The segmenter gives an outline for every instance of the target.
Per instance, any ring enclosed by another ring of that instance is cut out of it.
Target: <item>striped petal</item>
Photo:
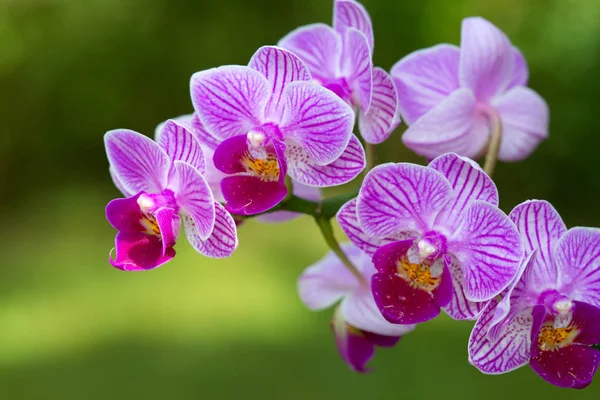
[[[497,300],[493,299],[486,308],[476,323],[470,336],[468,349],[469,353],[469,362],[482,372],[489,374],[499,374],[511,371],[527,364],[530,358],[531,336],[533,319],[531,313],[531,309],[523,310],[512,319],[501,336],[494,341],[490,341],[487,334],[494,315]]]
[[[333,27],[343,36],[348,28],[353,28],[364,34],[367,39],[371,52],[373,52],[374,46],[374,38],[371,19],[367,11],[363,5],[353,0],[336,0],[334,6]]]
[[[168,156],[162,148],[149,138],[139,133],[124,129],[120,129],[107,132],[104,137],[107,156],[110,164],[110,168],[119,187],[128,193],[137,193],[141,191],[149,193],[160,193],[167,186],[168,174],[171,163]]]
[[[466,298],[472,301],[479,302],[489,300],[503,291],[518,274],[521,259],[523,255],[523,247],[519,233],[511,220],[498,208],[486,202],[476,200],[467,211],[463,223],[448,244],[448,251],[454,254],[461,264],[465,280],[464,290]]]
[[[363,112],[368,112],[370,107],[372,94],[373,78],[373,64],[367,39],[365,35],[353,28],[349,28],[345,33],[341,67],[343,76],[346,78],[355,96],[357,96],[358,103]]]
[[[215,215],[215,221],[214,228],[209,236],[205,241],[201,238],[193,218],[188,214],[183,211],[182,215],[184,230],[189,241],[193,248],[200,253],[208,257],[215,258],[223,258],[228,257],[234,252],[238,245],[237,230],[235,222],[231,215],[225,209],[220,203],[214,201]]]
[[[398,105],[396,89],[393,82],[388,74],[382,68],[376,67],[373,70],[373,86],[371,102],[368,113],[361,111],[359,117],[359,129],[362,137],[369,143],[376,144],[384,142],[398,126],[401,122],[398,113]]]
[[[357,202],[357,210],[359,223],[368,234],[385,237],[401,231],[429,230],[437,213],[441,210],[451,195],[451,186],[447,179],[438,172],[430,168],[407,163],[391,164],[381,165],[373,169],[366,177],[360,190]]]
[[[571,294],[573,299],[590,304],[596,307],[600,307],[600,228],[575,227],[569,230],[558,242],[554,249],[553,256],[558,268],[559,280],[563,285],[563,292]]]
[[[452,45],[442,44],[430,48],[416,51],[406,56],[394,65],[390,71],[398,92],[399,109],[406,123],[410,125],[440,103],[460,86],[458,81],[459,49]]]
[[[552,251],[559,240],[567,231],[566,227],[558,213],[549,202],[541,200],[535,200],[522,203],[516,206],[509,215],[519,231],[523,239],[525,254],[530,255],[535,251],[532,262],[525,270],[525,280],[527,287],[532,289],[540,288],[557,281],[558,273],[553,258]]]
[[[487,202],[495,206],[498,206],[498,191],[492,179],[482,170],[478,164],[467,158],[461,157],[454,153],[448,153],[434,159],[428,166],[438,171],[448,179],[452,186],[453,191],[450,199],[436,219],[436,225],[442,225],[446,227],[451,231],[455,231],[460,224],[466,210],[474,201],[479,200]]]
[[[399,240],[393,237],[381,238],[368,234],[363,230],[358,221],[356,209],[357,199],[352,199],[339,209],[337,216],[337,219],[340,226],[352,243],[366,253],[371,256],[376,252],[378,248],[386,244]]]
[[[333,92],[312,83],[304,82],[292,82],[286,86],[286,92],[287,102],[283,119],[280,127],[286,142],[290,139],[298,143],[311,160],[317,164],[324,165],[331,163],[339,158],[346,149],[351,138],[354,121],[354,114],[351,108]]]
[[[172,188],[175,193],[176,200],[178,204],[192,219],[196,227],[198,234],[202,240],[207,239],[213,230],[215,222],[215,212],[213,196],[208,184],[203,176],[192,166],[182,161],[175,161],[174,164],[177,175],[177,185]]]
[[[452,282],[453,288],[451,301],[444,309],[447,314],[452,318],[458,320],[476,320],[487,304],[487,302],[475,302],[468,300],[465,296],[465,287],[464,274],[462,270],[461,265],[454,256],[450,256],[450,261],[448,267],[452,277]]]
[[[335,186],[350,182],[364,170],[366,163],[364,150],[359,140],[353,135],[345,151],[338,159],[331,163],[326,165],[320,165],[311,160],[309,156],[298,145],[286,145],[286,157],[288,164],[288,174],[295,180],[305,185],[317,187],[324,187]]]
[[[259,72],[251,68],[243,66],[225,66],[195,73],[191,80],[191,90],[192,102],[203,126],[212,134],[221,139],[226,139],[233,136],[247,134],[252,128],[262,125],[265,107],[271,93],[267,79]]]
[[[258,71],[265,76],[271,85],[271,95],[266,107],[266,112],[267,116],[278,121],[283,116],[285,104],[286,104],[284,93],[285,86],[290,82],[299,81],[307,81],[311,80],[311,76],[307,68],[298,56],[284,49],[273,46],[263,46],[255,52],[250,61],[248,66]]]
[[[156,141],[165,151],[172,161],[182,161],[194,167],[199,172],[204,175],[206,171],[206,165],[202,149],[199,142],[188,128],[174,120],[169,120],[164,124],[163,128],[157,136]]]

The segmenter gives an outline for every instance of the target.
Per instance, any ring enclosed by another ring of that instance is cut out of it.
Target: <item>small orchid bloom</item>
[[[409,54],[392,67],[391,73],[398,91],[399,107],[404,120],[409,126],[402,138],[405,145],[418,154],[431,158],[447,152],[455,152],[473,159],[482,155],[487,151],[493,120],[499,119],[501,123],[501,142],[498,159],[502,161],[518,161],[526,158],[533,152],[540,142],[548,137],[549,111],[547,104],[537,93],[527,87],[528,75],[527,63],[519,50],[513,47],[505,34],[487,20],[477,17],[463,19],[460,49],[454,45],[443,44]]]
[[[371,277],[377,272],[369,256],[350,243],[342,245],[343,250],[364,277],[361,281],[347,269],[333,252],[328,253],[324,258],[306,269],[298,281],[298,288],[301,299],[310,310],[320,310],[328,308],[339,302],[333,317],[332,326],[338,350],[343,360],[354,370],[360,372],[368,372],[366,365],[373,356],[375,347],[393,347],[403,335],[413,330],[415,325],[405,325],[391,324],[382,317],[375,303],[369,285]]]
[[[230,256],[237,246],[236,226],[230,214],[215,200],[203,175],[205,171],[205,161],[199,144],[189,130],[173,121],[167,121],[155,142],[142,134],[124,129],[110,131],[105,136],[105,143],[111,174],[116,185],[127,198],[113,200],[107,205],[106,216],[111,225],[119,231],[116,237],[116,257],[109,259],[112,265],[122,270],[137,271],[155,268],[167,262],[175,256],[174,247],[182,224],[189,241],[198,252],[207,256],[219,258]]]
[[[188,114],[172,119],[193,133],[200,143],[206,162],[206,166],[205,177],[216,201],[222,203],[226,202],[221,190],[221,182],[227,175],[216,168],[213,161],[213,157],[215,149],[218,145],[210,133],[207,132],[195,114]],[[293,195],[306,200],[317,201],[321,200],[321,191],[319,188],[308,186],[292,180],[292,191]],[[302,215],[301,213],[286,211],[276,211],[258,216],[257,220],[267,223],[278,223],[290,221]],[[157,139],[164,126],[164,123],[158,125],[155,131],[155,135]]]
[[[469,361],[481,371],[490,374],[506,373],[529,363],[534,370],[545,380],[557,386],[571,388],[583,388],[590,384],[600,362],[600,351],[589,346],[600,343],[600,228],[576,227],[568,230],[556,210],[547,201],[533,200],[518,205],[510,214],[523,238],[526,256],[521,264],[519,278],[504,291],[502,300],[492,299],[473,328],[469,343]]]
[[[366,176],[357,198],[346,204],[338,213],[338,221],[350,240],[357,246],[372,256],[378,272],[372,279],[373,296],[382,314],[389,322],[405,324],[422,322],[438,316],[441,307],[454,319],[476,319],[487,302],[506,288],[516,275],[523,251],[520,237],[515,226],[498,207],[498,193],[493,181],[471,160],[449,152],[433,160],[428,167],[405,163],[379,165]]]
[[[195,73],[191,81],[191,92],[196,114],[205,130],[220,142],[214,152],[213,160],[216,168],[227,175],[221,181],[221,189],[229,211],[236,214],[247,215],[262,213],[272,208],[284,199],[288,192],[285,182],[286,175],[304,185],[319,187],[339,185],[350,181],[364,169],[365,163],[364,151],[359,141],[352,133],[354,115],[350,107],[331,92],[311,82],[310,73],[298,57],[284,49],[267,46],[259,49],[250,60],[249,66],[227,66]]]
[[[299,27],[280,40],[279,45],[293,52],[302,59],[310,71],[314,80],[321,85],[331,90],[358,111],[358,120],[360,132],[366,142],[376,144],[385,141],[400,123],[397,96],[393,81],[383,69],[373,66],[372,58],[374,39],[371,19],[364,6],[353,0],[335,0],[334,7],[333,27],[320,23]]]

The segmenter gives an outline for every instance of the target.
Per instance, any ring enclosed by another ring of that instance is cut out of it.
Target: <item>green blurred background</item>
[[[471,323],[452,322],[446,316],[422,325],[393,350],[380,350],[372,364],[376,372],[363,377],[352,373],[338,358],[329,329],[330,311],[311,313],[302,306],[296,294],[296,277],[327,251],[311,221],[303,218],[284,225],[266,226],[253,221],[240,228],[240,248],[232,258],[220,261],[201,258],[182,239],[174,262],[148,273],[122,273],[106,262],[115,233],[104,219],[103,207],[118,194],[109,178],[101,135],[109,129],[124,127],[151,134],[157,122],[191,111],[187,85],[192,72],[224,64],[244,64],[259,46],[273,43],[300,24],[331,21],[332,2],[328,0],[0,0],[0,222],[0,397],[4,399],[354,399],[375,398],[524,399],[529,397],[599,399],[600,381],[584,391],[559,390],[545,383],[527,368],[502,376],[484,376],[467,363],[466,346]],[[496,177],[505,211],[527,198],[544,198],[554,203],[568,225],[600,226],[600,181],[598,177],[600,62],[600,0],[364,0],[374,21],[376,41],[375,62],[387,70],[406,53],[441,42],[458,43],[461,18],[479,14],[499,25],[525,53],[531,70],[530,84],[551,106],[551,137],[527,162],[499,166]],[[403,148],[398,132],[380,148],[379,161],[404,160],[423,162]]]

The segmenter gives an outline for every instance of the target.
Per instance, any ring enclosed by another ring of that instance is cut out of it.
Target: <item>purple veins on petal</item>
[[[247,134],[251,129],[261,125],[264,118],[265,107],[270,97],[270,85],[266,78],[260,72],[245,66],[225,66],[203,71],[193,74],[191,81],[191,90],[192,100],[196,113],[199,117],[202,124],[207,130],[222,140],[233,136]]]
[[[352,130],[354,123],[354,114],[351,108],[338,97],[325,88],[307,82],[293,82],[286,86],[287,103],[281,125],[281,131],[286,142],[290,140],[298,143],[313,161],[321,165],[329,164],[339,158],[346,148],[352,136]]]
[[[451,301],[444,307],[444,311],[452,318],[458,320],[476,320],[479,316],[487,304],[486,302],[475,302],[468,300],[465,296],[465,285],[464,274],[460,262],[452,255],[448,255],[449,259],[448,268],[452,277],[452,282],[453,288]]]
[[[371,19],[367,11],[363,5],[353,0],[335,0],[334,6],[333,27],[343,36],[348,28],[353,28],[365,35],[371,52],[372,54],[374,47],[374,38]]]
[[[378,248],[384,245],[398,240],[398,238],[389,237],[387,238],[380,238],[366,233],[360,225],[357,218],[356,205],[356,199],[352,199],[339,210],[337,216],[338,223],[351,242],[367,254],[371,256],[376,252]]]
[[[188,240],[194,249],[203,255],[214,258],[223,258],[228,257],[234,252],[238,245],[237,231],[236,224],[231,214],[219,203],[215,201],[215,223],[214,228],[210,236],[205,241],[200,237],[192,217],[184,212],[183,215],[183,225]]]
[[[450,231],[454,231],[458,228],[467,209],[474,201],[479,200],[487,202],[495,206],[498,206],[498,192],[494,183],[476,163],[470,159],[459,156],[454,153],[447,153],[436,158],[428,166],[443,174],[452,186],[453,192],[450,199],[436,218],[436,223],[447,227]]]
[[[262,73],[271,85],[271,95],[266,105],[267,115],[278,120],[283,114],[283,109],[286,103],[285,98],[284,91],[287,84],[296,81],[310,81],[311,77],[310,73],[300,58],[294,54],[281,48],[270,46],[265,46],[256,51],[249,62],[248,66]]]
[[[365,153],[361,143],[353,134],[348,145],[340,157],[331,163],[324,165],[320,165],[310,159],[310,158],[299,145],[288,145],[286,149],[286,158],[288,162],[289,169],[288,173],[294,179],[303,184],[316,187],[325,187],[341,185],[352,180],[364,170],[366,164]]]
[[[175,195],[177,203],[185,212],[191,216],[198,230],[199,235],[204,239],[208,238],[213,230],[215,221],[215,214],[214,199],[209,186],[205,178],[193,166],[182,161],[175,161],[174,166],[177,176],[177,181]]]
[[[107,132],[104,137],[107,156],[113,173],[120,186],[129,193],[136,193],[143,191],[150,193],[157,193],[162,191],[166,186],[170,164],[169,158],[162,148],[149,138],[139,133],[124,129],[120,129]]]
[[[350,104],[359,106],[362,111],[367,113],[370,107],[372,94],[373,76],[373,64],[371,56],[371,52],[365,35],[353,28],[346,29],[345,37],[343,41],[344,45],[343,49],[341,69],[352,90],[353,95],[350,100]]]
[[[449,251],[454,254],[460,259],[465,281],[465,295],[467,299],[478,302],[489,300],[504,290],[517,275],[523,252],[521,237],[512,221],[498,208],[486,202],[477,200],[467,210],[463,223],[455,235],[456,239],[449,243]]]
[[[379,67],[373,68],[373,78],[371,103],[368,112],[361,111],[359,117],[359,129],[366,142],[376,144],[384,142],[400,123],[400,119],[398,109],[398,101],[395,87],[393,82],[387,73]]]
[[[575,227],[568,230],[560,239],[554,248],[553,255],[555,261],[558,268],[560,278],[564,285],[564,291],[571,295],[574,300],[588,303],[596,307],[600,307],[600,228]]]
[[[524,248],[526,256],[535,252],[531,266],[526,269],[526,278],[531,286],[543,287],[547,282],[556,282],[558,277],[558,272],[555,264],[553,260],[553,250],[558,241],[567,231],[566,227],[560,216],[551,204],[546,201],[540,200],[535,200],[531,201],[527,201],[516,206],[511,212],[509,216],[515,224],[523,239]]]
[[[493,299],[489,303],[475,324],[469,340],[469,362],[483,372],[489,374],[496,374],[505,373],[526,365],[530,358],[531,339],[530,339],[533,320],[530,309],[523,310],[512,318],[500,336],[493,341],[489,339],[488,334],[494,315],[497,300]]]
[[[180,124],[173,120],[168,120],[163,126],[162,130],[157,134],[156,142],[164,149],[166,153],[172,161],[183,161],[195,168],[200,174],[204,175],[206,171],[206,164],[203,152],[199,142],[190,130],[189,130],[182,124]]]
[[[407,163],[398,164],[384,164],[373,169],[366,177],[360,190],[357,202],[357,213],[360,224],[367,233],[377,236],[385,237],[402,230],[426,230],[431,224],[437,213],[441,210],[451,194],[451,185],[440,173],[429,168]]]

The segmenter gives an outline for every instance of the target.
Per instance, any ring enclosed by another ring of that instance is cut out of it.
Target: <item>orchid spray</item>
[[[527,86],[528,70],[524,56],[498,27],[480,17],[466,18],[462,24],[460,47],[442,44],[407,55],[395,64],[389,73],[373,65],[374,43],[373,22],[365,7],[354,0],[334,0],[332,26],[320,23],[299,27],[283,37],[276,46],[259,47],[246,65],[226,65],[194,73],[190,83],[192,113],[160,123],[153,140],[137,132],[121,129],[104,135],[110,175],[124,197],[110,201],[105,211],[109,223],[118,231],[109,262],[125,272],[154,269],[173,259],[181,227],[193,248],[207,257],[229,257],[238,246],[237,231],[251,217],[263,222],[282,222],[303,214],[313,218],[331,251],[301,274],[297,285],[301,300],[311,311],[333,307],[331,327],[340,356],[353,371],[366,372],[376,349],[393,347],[419,324],[437,317],[442,310],[455,320],[476,320],[468,345],[469,362],[485,374],[505,373],[529,363],[541,378],[559,387],[582,388],[590,384],[600,363],[600,230],[580,227],[568,229],[550,202],[527,200],[507,215],[499,207],[499,191],[491,177],[498,161],[512,162],[527,158],[548,134],[549,108],[541,96]],[[404,163],[376,164],[374,145],[385,142],[403,118],[408,127],[403,136],[405,146],[428,159],[427,165]],[[320,189],[344,184],[362,177],[359,191],[323,199]],[[350,242],[340,244],[334,233],[332,221],[337,221]],[[474,159],[486,156],[483,169]]]

